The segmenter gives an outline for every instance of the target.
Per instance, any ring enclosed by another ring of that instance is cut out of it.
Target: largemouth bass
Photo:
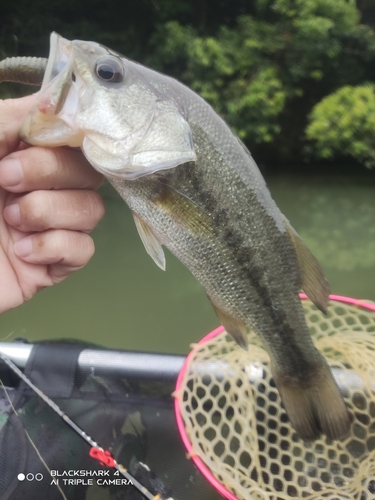
[[[49,57],[40,92],[20,131],[21,138],[31,145],[80,147],[90,163],[110,181],[131,209],[138,231],[147,251],[159,267],[165,269],[164,245],[182,261],[201,284],[226,330],[242,347],[247,348],[247,329],[252,327],[261,339],[270,357],[273,376],[290,420],[302,440],[313,440],[323,433],[332,439],[341,439],[349,432],[350,416],[325,359],[313,345],[298,295],[302,288],[319,309],[325,311],[328,303],[329,287],[319,264],[275,204],[257,167],[248,150],[206,102],[179,82],[140,65],[97,43],[76,40],[68,41],[53,32]],[[43,73],[39,60],[32,84]],[[9,75],[18,64],[8,60],[6,67]]]

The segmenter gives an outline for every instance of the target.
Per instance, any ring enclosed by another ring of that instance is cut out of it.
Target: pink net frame
[[[223,497],[229,500],[239,500],[236,496],[228,490],[214,477],[210,471],[198,456],[194,454],[191,444],[185,430],[183,419],[180,412],[178,399],[176,397],[174,404],[176,421],[181,438],[188,453],[195,464],[205,478]],[[375,312],[375,305],[366,301],[338,295],[330,295],[330,300],[332,301],[344,303],[360,307]],[[176,384],[176,393],[180,389],[192,354],[190,353],[187,357],[178,376]],[[224,327],[220,326],[205,336],[197,345],[200,345],[205,343],[224,331]],[[303,300],[308,299],[307,295],[301,293],[299,297]]]

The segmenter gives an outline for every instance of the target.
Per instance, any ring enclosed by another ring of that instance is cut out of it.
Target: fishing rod
[[[91,446],[90,452],[89,453],[92,458],[99,460],[102,464],[115,469],[133,485],[148,500],[173,500],[172,497],[165,498],[159,492],[155,495],[152,493],[145,487],[131,474],[127,470],[127,469],[117,462],[109,451],[104,449],[86,433],[72,420],[61,410],[59,406],[30,381],[24,374],[5,354],[0,351],[0,359],[16,374],[51,408],[85,441]]]

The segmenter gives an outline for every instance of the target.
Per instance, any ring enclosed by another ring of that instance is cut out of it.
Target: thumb
[[[17,147],[20,141],[19,134],[19,130],[25,117],[30,110],[35,99],[35,94],[18,99],[14,99],[0,100],[0,159],[1,159],[18,148]]]

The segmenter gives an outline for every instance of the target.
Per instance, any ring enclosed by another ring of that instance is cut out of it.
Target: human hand
[[[104,205],[102,199],[95,191],[103,183],[103,177],[92,168],[80,152],[63,148],[48,149],[37,147],[26,148],[19,140],[18,132],[24,117],[31,107],[35,97],[29,96],[21,99],[0,101],[0,313],[17,306],[30,299],[37,291],[61,281],[74,271],[83,267],[90,259],[94,252],[94,242],[88,234],[96,225],[104,215]]]

